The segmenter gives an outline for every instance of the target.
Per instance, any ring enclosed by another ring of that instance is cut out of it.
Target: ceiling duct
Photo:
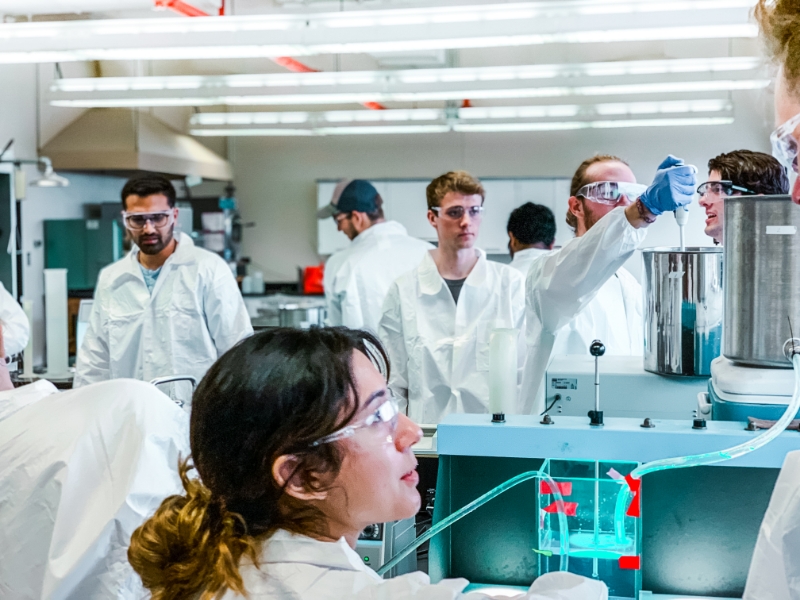
[[[106,172],[128,175],[142,171],[150,171],[176,176],[197,176],[206,179],[226,181],[232,179],[232,169],[230,163],[191,137],[173,129],[148,113],[124,108],[95,108],[87,111],[44,145],[40,153],[49,157],[55,169],[61,171]]]

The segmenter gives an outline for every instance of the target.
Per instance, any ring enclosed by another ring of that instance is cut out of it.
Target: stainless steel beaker
[[[748,365],[791,368],[791,364],[784,353],[784,346],[791,337],[790,328],[794,333],[794,337],[800,337],[800,217],[800,207],[792,203],[789,196],[737,196],[725,198],[724,217],[725,313],[723,343],[723,354],[731,360]]]
[[[650,372],[667,375],[710,376],[710,362],[720,354],[723,314],[722,265],[723,249],[715,247],[691,247],[683,250],[676,248],[651,248],[643,250],[644,268],[644,369]]]

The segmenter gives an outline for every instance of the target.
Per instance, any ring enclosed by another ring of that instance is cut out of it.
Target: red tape
[[[625,570],[641,570],[641,556],[621,556],[619,559],[619,568]]]
[[[572,482],[554,482],[556,488],[562,496],[570,496],[572,493]],[[540,481],[540,494],[554,494],[553,490],[550,485],[550,482],[546,481]]]
[[[561,512],[568,516],[576,516],[577,512],[578,503],[572,502],[566,502],[560,503],[564,510],[559,510],[559,503],[554,502],[547,506],[543,510],[548,513],[553,514]]]
[[[641,480],[635,479],[629,474],[624,477],[633,495],[631,503],[626,513],[627,516],[636,518],[640,518],[641,514],[640,488],[641,484]]]

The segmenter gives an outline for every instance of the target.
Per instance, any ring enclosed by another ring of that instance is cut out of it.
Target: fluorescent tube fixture
[[[60,62],[98,60],[188,60],[385,52],[461,48],[480,48],[565,43],[590,43],[756,37],[757,27],[748,21],[752,0],[687,0],[661,1],[635,0],[567,0],[558,2],[497,3],[493,4],[324,13],[272,14],[190,19],[170,18],[95,20],[0,24],[0,63]]]
[[[443,133],[451,131],[467,133],[512,132],[526,132],[568,130],[646,127],[695,126],[725,125],[733,123],[733,117],[705,117],[703,118],[679,118],[579,121],[527,123],[492,123],[470,124],[458,123],[451,126],[445,125],[419,125],[399,126],[323,127],[304,129],[283,129],[263,127],[220,129],[191,129],[190,134],[198,136],[317,136],[342,135],[399,134]]]
[[[589,105],[553,105],[474,107],[457,109],[457,119],[462,121],[576,117],[593,115],[608,116],[702,113],[732,111],[730,100],[718,99],[701,100],[654,102],[612,103]],[[369,123],[437,121],[447,122],[450,118],[444,109],[397,109],[383,110],[326,111],[322,112],[198,113],[192,116],[190,121],[191,127],[236,127],[249,128],[254,125],[284,125],[311,124],[324,125],[338,123]]]

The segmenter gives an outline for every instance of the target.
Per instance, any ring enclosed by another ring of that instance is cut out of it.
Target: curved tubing
[[[519,484],[537,477],[547,481],[554,496],[557,507],[563,507],[563,498],[560,491],[551,477],[540,469],[536,471],[529,471],[514,477],[499,485],[449,516],[420,536],[397,554],[377,571],[378,575],[382,576],[394,567],[404,558],[422,544],[465,516],[496,497]],[[557,511],[559,521],[560,543],[560,571],[568,571],[569,544],[566,514],[564,510]]]
[[[663,470],[708,465],[726,461],[745,455],[765,445],[782,433],[791,422],[800,409],[800,353],[796,353],[791,357],[795,375],[795,388],[793,397],[780,419],[769,429],[752,439],[730,448],[718,451],[703,454],[656,460],[639,466],[631,473],[631,477],[638,479],[649,473]],[[615,508],[615,531],[617,542],[621,542],[625,540],[624,521],[630,498],[630,490],[628,486],[622,486],[620,490]]]

